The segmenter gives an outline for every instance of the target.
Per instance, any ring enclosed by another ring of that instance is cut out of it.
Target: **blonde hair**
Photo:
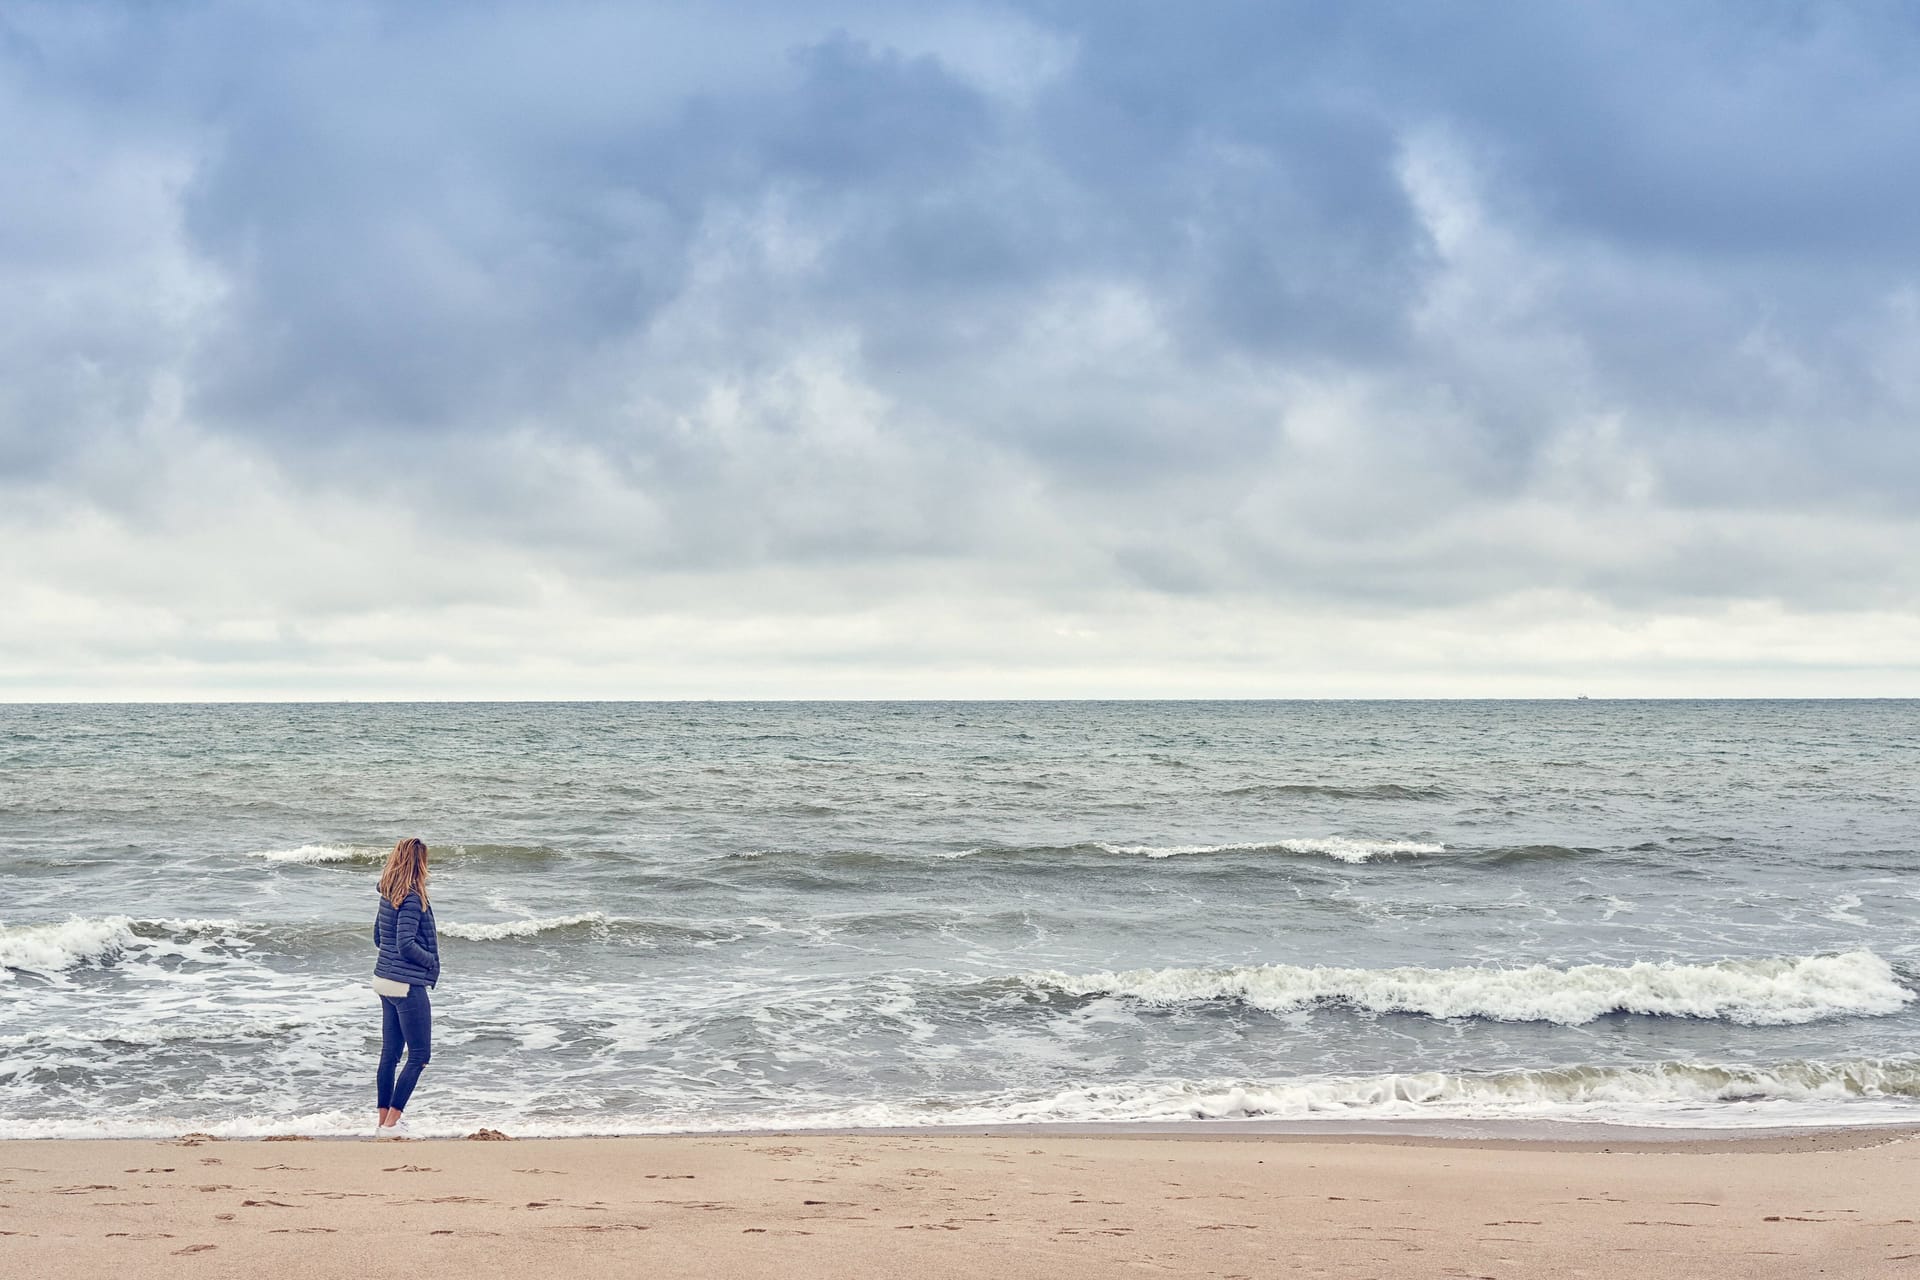
[[[398,908],[409,893],[417,892],[424,906],[427,902],[427,885],[428,873],[427,846],[417,836],[399,840],[388,857],[379,882],[379,891],[382,897]]]

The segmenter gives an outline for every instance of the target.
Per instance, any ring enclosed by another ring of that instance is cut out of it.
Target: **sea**
[[[1920,701],[1554,701],[0,705],[0,1137],[369,1133],[380,1018],[369,984],[377,873],[397,838],[428,842],[444,976],[433,993],[434,1053],[408,1116],[422,1135],[496,1128],[515,1136],[969,1125],[1175,1125],[1553,1121],[1708,1129],[1920,1122]]]

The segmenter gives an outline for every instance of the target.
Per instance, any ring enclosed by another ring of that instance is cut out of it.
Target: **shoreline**
[[[430,1132],[414,1137],[379,1141],[452,1142],[475,1140],[484,1132],[505,1140],[544,1143],[846,1138],[857,1139],[1024,1138],[1426,1146],[1468,1146],[1521,1150],[1665,1152],[1863,1149],[1920,1138],[1920,1120],[1737,1127],[1644,1125],[1609,1121],[1437,1118],[1397,1120],[1338,1120],[1076,1121],[938,1126],[780,1127],[624,1132],[515,1133],[484,1126],[473,1132]],[[376,1140],[368,1133],[269,1132],[228,1135],[199,1129],[157,1134],[65,1134],[53,1136],[0,1136],[0,1148],[29,1143],[269,1143],[292,1142],[351,1143]]]

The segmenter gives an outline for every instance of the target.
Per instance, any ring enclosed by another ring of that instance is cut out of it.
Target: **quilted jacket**
[[[380,899],[373,933],[379,954],[374,968],[375,976],[415,985],[435,986],[441,972],[432,909],[423,903],[418,893],[409,893],[397,908],[382,895]]]

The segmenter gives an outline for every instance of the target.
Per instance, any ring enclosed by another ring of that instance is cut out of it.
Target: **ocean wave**
[[[1665,1062],[1636,1065],[1588,1065],[1478,1073],[1421,1072],[1260,1082],[1228,1081],[1122,1083],[1080,1086],[1044,1098],[1008,1099],[942,1116],[944,1123],[1148,1122],[1188,1120],[1326,1118],[1552,1118],[1652,1122],[1661,1114],[1685,1110],[1689,1123],[1699,1123],[1699,1108],[1721,1104],[1840,1104],[1868,1101],[1920,1103],[1920,1059],[1857,1059],[1830,1062],[1797,1061],[1768,1065]],[[1828,1111],[1823,1118],[1836,1121],[1844,1115]]]
[[[0,975],[9,979],[15,970],[49,976],[84,965],[106,963],[128,950],[143,949],[185,954],[182,948],[168,944],[183,936],[212,935],[231,942],[241,926],[234,921],[185,919],[138,920],[122,915],[99,918],[73,918],[59,922],[10,926],[0,925]]]
[[[272,863],[316,865],[354,864],[382,865],[391,852],[390,847],[357,844],[311,843],[294,847],[250,851],[244,856]],[[430,857],[436,861],[476,861],[541,863],[553,858],[556,851],[543,846],[472,844],[430,845]]]
[[[1292,838],[1264,841],[1164,846],[1144,845],[1119,845],[1100,841],[1095,847],[1110,853],[1158,858],[1209,854],[1273,852],[1321,856],[1356,864],[1377,860],[1444,853],[1447,846],[1438,842],[1403,840],[1363,840],[1330,836],[1314,838]]]
[[[135,943],[131,919],[123,915],[101,919],[74,919],[59,923],[0,927],[0,972],[24,971],[43,974],[60,972],[84,963],[108,958]]]
[[[1573,860],[1603,852],[1597,848],[1564,846],[1548,844],[1532,844],[1494,848],[1472,854],[1470,860],[1488,865],[1497,866],[1542,861],[1564,861]]]
[[[485,1124],[521,1137],[1101,1124],[1261,1121],[1335,1122],[1540,1121],[1724,1129],[1911,1123],[1920,1108],[1920,1059],[1859,1059],[1728,1064],[1672,1061],[1632,1065],[1577,1065],[1489,1072],[1418,1072],[1266,1080],[1154,1080],[1083,1084],[1040,1095],[1014,1092],[963,1098],[883,1099],[847,1104],[818,1099],[813,1105],[747,1113],[708,1110],[693,1099],[649,1113],[607,1112],[566,1119],[446,1098],[420,1126],[421,1136],[455,1137]],[[0,1138],[169,1138],[191,1130],[237,1139],[277,1134],[330,1135],[362,1132],[359,1111],[166,1117],[149,1113],[0,1118]]]
[[[439,934],[474,941],[495,941],[524,938],[586,926],[606,926],[610,919],[605,913],[594,911],[561,916],[488,923],[463,923],[453,922],[437,925]]]
[[[1359,800],[1422,800],[1443,798],[1448,794],[1440,788],[1391,783],[1351,786],[1327,784],[1256,784],[1231,788],[1221,792],[1223,796],[1238,798],[1321,798]]]
[[[368,925],[358,921],[304,921],[248,922],[215,919],[137,918],[117,915],[29,925],[0,926],[0,982],[9,979],[14,971],[51,975],[84,966],[106,967],[134,959],[145,960],[167,957],[207,963],[233,961],[237,952],[297,952],[305,954],[366,945]],[[803,932],[760,917],[720,920],[679,921],[614,917],[599,910],[564,915],[489,922],[443,922],[438,925],[440,935],[475,942],[508,942],[572,932],[610,933],[637,944],[651,946],[707,946],[771,932]]]
[[[1479,967],[1362,969],[1280,965],[1154,969],[1075,975],[1051,971],[1026,976],[1026,983],[1072,996],[1121,996],[1151,1005],[1173,1007],[1225,1000],[1273,1013],[1320,1006],[1345,1008],[1374,1013],[1579,1025],[1612,1014],[1718,1019],[1748,1025],[1794,1025],[1828,1018],[1890,1015],[1916,999],[1885,960],[1866,950],[1831,955],[1729,960],[1706,964],[1640,962],[1626,967],[1591,964],[1562,969],[1541,965],[1508,969]]]
[[[343,863],[383,863],[391,850],[369,846],[326,844],[307,844],[292,848],[252,851],[245,856],[278,863],[326,864]]]

